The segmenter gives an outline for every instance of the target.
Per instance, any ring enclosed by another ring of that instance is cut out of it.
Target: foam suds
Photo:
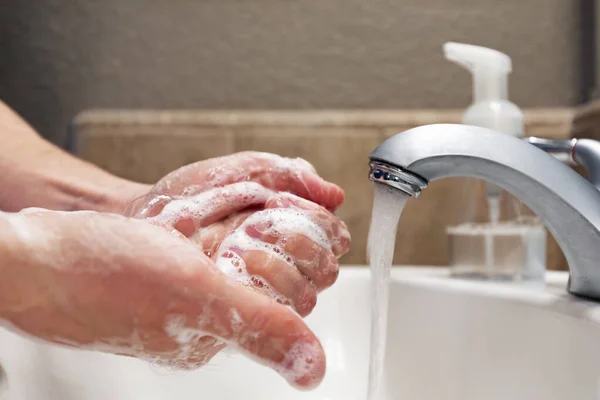
[[[264,162],[267,161],[270,165],[269,169],[272,173],[274,180],[279,174],[279,177],[287,175],[291,173],[297,176],[306,171],[315,172],[314,167],[306,160],[299,158],[289,158],[265,152],[252,152],[250,153],[240,154],[233,156],[225,156],[229,160],[221,165],[216,165],[207,169],[203,174],[202,178],[205,183],[201,185],[188,186],[183,192],[184,195],[194,194],[204,190],[208,187],[218,187],[227,185],[234,181],[250,180],[252,175],[259,170],[264,170]],[[175,176],[185,176],[187,172],[188,167],[182,167]],[[164,185],[170,188],[171,182],[166,178]],[[188,168],[195,168],[194,163]]]
[[[222,242],[217,252],[216,264],[222,272],[244,285],[259,285],[274,298],[283,303],[290,303],[290,300],[279,293],[260,277],[250,274],[240,253],[253,250],[258,250],[266,252],[294,268],[292,257],[282,249],[286,239],[292,234],[302,234],[321,247],[331,250],[332,245],[323,229],[310,219],[308,212],[294,208],[275,208],[261,211],[252,215],[239,227]],[[259,234],[273,236],[279,238],[275,244],[266,243],[259,238],[255,238],[248,235],[248,228],[257,226],[266,227]]]
[[[231,326],[233,331],[235,332],[239,332],[242,330],[243,326],[243,321],[241,317],[236,309],[232,309],[230,310],[231,318]]]
[[[303,342],[296,342],[286,354],[282,363],[273,367],[273,368],[291,384],[294,385],[296,381],[307,377],[314,382],[318,377],[316,376],[315,365],[322,362],[320,359],[322,357],[320,348],[315,344]],[[309,384],[309,388],[313,385]]]
[[[165,224],[174,225],[180,220],[188,218],[196,224],[195,229],[200,228],[204,220],[209,219],[217,213],[223,212],[223,208],[231,207],[232,203],[237,208],[242,209],[251,205],[259,203],[265,203],[273,192],[254,182],[238,182],[224,187],[220,187],[211,189],[193,196],[173,200],[164,207],[160,214],[155,217],[151,218]]]
[[[385,377],[384,373],[389,295],[389,277],[393,258],[397,227],[401,213],[408,198],[403,192],[376,183],[371,224],[369,232],[368,247],[372,277],[371,292],[372,309],[370,365],[369,370],[368,400],[383,400],[385,392]]]
[[[294,158],[283,157],[279,155],[271,153],[263,152],[257,152],[253,155],[260,159],[269,161],[278,169],[297,169],[307,171],[315,171],[314,167],[311,163],[304,159],[298,157]]]
[[[299,389],[307,390],[315,387],[320,381],[320,366],[325,362],[323,353],[317,343],[308,343],[304,341],[296,341],[286,353],[282,361],[277,363],[258,358],[257,356],[248,352],[234,343],[229,345],[240,354],[257,363],[263,365],[272,369],[278,373],[291,385]],[[308,379],[301,388],[297,382],[299,379]]]
[[[185,324],[187,319],[183,316],[171,316],[167,321],[165,325],[165,331],[169,337],[181,346],[185,346],[192,342],[197,340],[202,337],[208,334],[197,329],[188,327]]]
[[[286,353],[282,361],[277,363],[261,359],[242,348],[233,340],[227,340],[217,337],[216,342],[212,347],[227,345],[227,354],[237,353],[245,356],[262,365],[269,367],[277,372],[292,385],[296,385],[296,381],[308,378],[310,387],[310,380],[314,380],[315,385],[320,377],[315,366],[320,365],[324,362],[322,353],[318,344],[301,341],[295,342]],[[186,326],[186,318],[181,316],[172,316],[165,325],[165,331],[181,348],[176,358],[182,360],[192,358],[201,364],[209,360],[200,358],[192,346],[201,338],[209,335],[201,330]],[[236,309],[230,309],[230,320],[233,337],[239,339],[241,334],[258,337],[259,332],[252,332],[244,331],[245,323]]]
[[[123,215],[133,217],[144,218],[148,216],[155,209],[162,205],[170,203],[174,199],[169,196],[165,195],[158,195],[153,193],[149,193],[136,199],[125,209]]]
[[[185,367],[190,367],[190,360],[194,360],[194,364],[198,366],[204,365],[208,361],[210,356],[206,348],[198,349],[196,347],[202,337],[211,336],[199,329],[186,326],[186,318],[182,316],[173,316],[165,323],[165,331],[169,337],[179,345],[179,350],[174,359],[173,365],[177,366],[177,362],[183,363]]]

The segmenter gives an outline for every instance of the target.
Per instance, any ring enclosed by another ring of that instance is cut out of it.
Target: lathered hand
[[[228,344],[277,370],[293,384],[305,388],[318,384],[324,374],[325,364],[324,353],[318,340],[293,310],[255,291],[245,289],[219,270],[213,261],[197,246],[145,221],[92,212],[60,212],[29,209],[17,214],[1,214],[0,267],[0,317],[18,330],[47,341],[136,357],[178,368],[193,368],[204,364],[222,344]]]

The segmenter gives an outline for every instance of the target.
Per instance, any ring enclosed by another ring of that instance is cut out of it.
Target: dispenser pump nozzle
[[[467,44],[451,42],[446,42],[442,48],[447,59],[462,66],[471,72],[473,79],[473,101],[463,115],[462,121],[464,124],[484,127],[517,137],[522,137],[524,129],[523,114],[519,107],[508,100],[508,76],[512,70],[512,62],[508,55],[493,49]],[[498,199],[501,190],[493,184],[486,185],[488,198]]]
[[[506,100],[508,95],[507,84],[507,76],[512,72],[512,65],[510,57],[503,53],[493,49],[467,44],[452,42],[444,43],[443,51],[447,59],[462,66],[471,72],[473,76],[473,102],[500,100]]]
[[[463,124],[481,126],[518,137],[523,136],[523,114],[519,107],[508,100],[508,76],[512,70],[512,62],[508,55],[493,49],[467,44],[451,42],[446,42],[442,48],[447,59],[464,67],[473,74],[473,101],[463,115]]]

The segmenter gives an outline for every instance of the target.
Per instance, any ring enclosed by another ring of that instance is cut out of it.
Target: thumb
[[[220,339],[250,358],[272,368],[294,386],[301,389],[309,389],[317,386],[323,378],[326,370],[326,363],[324,351],[318,339],[299,316],[291,309],[262,294],[243,287],[225,275],[221,275],[213,287],[215,295],[210,307],[214,318],[198,318],[199,329]]]

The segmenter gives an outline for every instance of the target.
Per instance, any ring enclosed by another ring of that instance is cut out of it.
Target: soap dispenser
[[[489,222],[484,224],[467,223],[447,228],[452,275],[467,277],[477,277],[491,279],[526,280],[530,281],[543,280],[546,260],[546,231],[539,219],[531,215],[527,217],[522,215],[526,209],[519,200],[503,192],[501,188],[486,182],[485,189],[489,214]],[[443,47],[445,58],[465,68],[472,74],[473,88],[473,96],[472,103],[465,111],[462,118],[464,124],[484,127],[519,138],[524,135],[523,111],[508,99],[508,76],[512,71],[512,62],[509,56],[499,51],[485,47],[453,42],[446,42]],[[516,210],[515,215],[501,221],[501,209]],[[508,206],[501,208],[501,201]]]
[[[523,137],[523,113],[517,105],[508,100],[508,76],[512,71],[512,65],[510,57],[496,50],[462,43],[449,42],[444,44],[444,54],[447,59],[467,69],[473,76],[473,103],[465,110],[462,123],[490,128],[500,132],[518,137]]]

